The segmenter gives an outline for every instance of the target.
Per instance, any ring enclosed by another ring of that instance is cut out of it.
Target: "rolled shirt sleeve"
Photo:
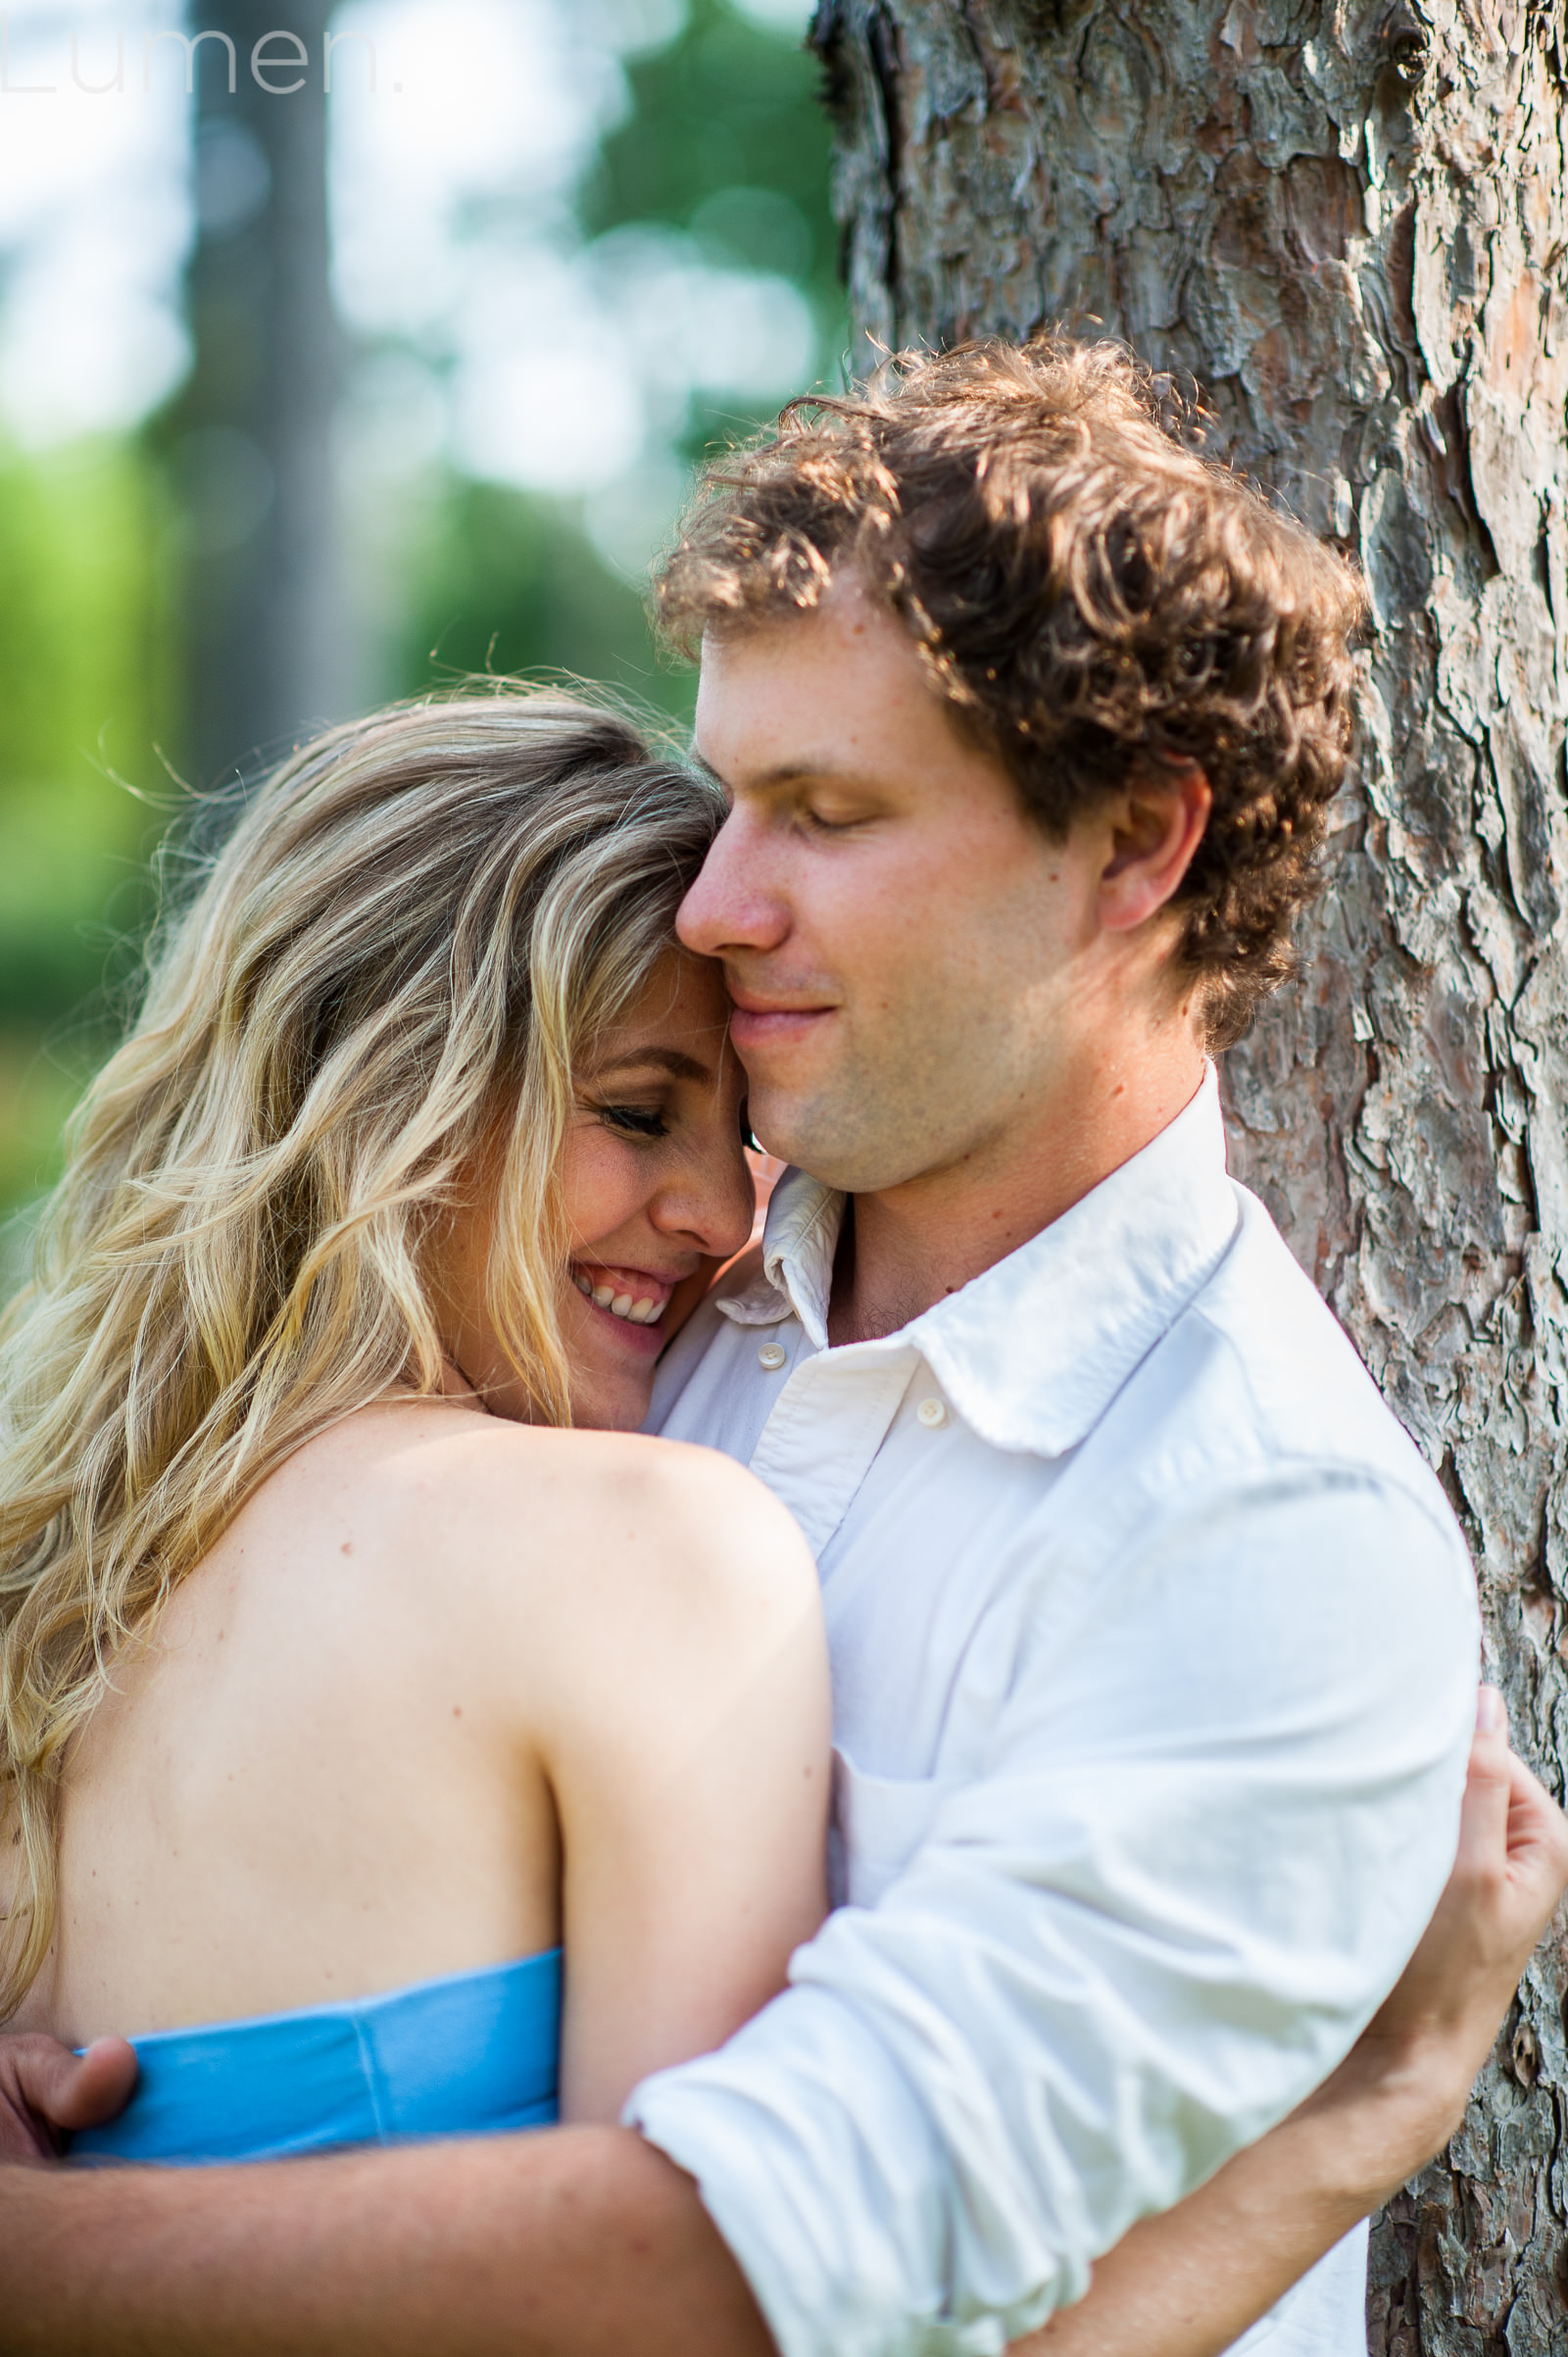
[[[873,1903],[843,1907],[793,1960],[788,1989],[717,2053],[649,2079],[625,2115],[694,2178],[788,2357],[884,2357],[1000,2349],[1086,2289],[1090,2265],[1141,2216],[1170,2207],[1298,2103],[1341,2060],[1392,1986],[1429,1919],[1451,1864],[1471,1729],[1479,1635],[1471,1569],[1439,1501],[1356,1468],[1298,1463],[1199,1492],[1098,1564],[1055,1558],[1010,1641],[1016,1659],[981,1773],[945,1787],[907,1789],[906,1816],[930,1822]]]

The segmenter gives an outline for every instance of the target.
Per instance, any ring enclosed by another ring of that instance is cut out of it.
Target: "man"
[[[1474,1706],[1477,1632],[1469,1566],[1443,1497],[1259,1210],[1227,1181],[1209,1051],[1278,979],[1346,750],[1356,588],[1332,556],[1163,433],[1129,364],[1109,349],[990,347],[909,365],[861,401],[800,416],[712,482],[662,582],[671,631],[704,642],[697,742],[731,796],[731,815],[681,915],[683,937],[726,965],[759,1137],[800,1166],[776,1197],[761,1256],[698,1312],[662,1370],[655,1423],[745,1457],[793,1506],[820,1559],[836,1678],[838,1914],[795,1961],[792,1988],[719,2054],[654,2079],[634,2095],[629,2128],[165,2180],[13,2177],[0,2191],[0,2348],[610,2351],[840,2357],[994,2350],[1051,2318],[1048,2346],[1195,2357],[1222,2347],[1325,2250],[1271,2330],[1277,2357],[1345,2357],[1358,2342],[1362,2244],[1345,2230],[1439,2137],[1504,1999],[1522,1927],[1542,1919],[1568,1870],[1560,1824],[1493,1743],[1489,1806],[1521,1836],[1460,1940],[1480,1945],[1457,2005],[1419,1959],[1374,2038],[1355,2042],[1402,1969],[1449,1872]],[[90,2102],[60,2060],[28,2056],[34,2101]]]

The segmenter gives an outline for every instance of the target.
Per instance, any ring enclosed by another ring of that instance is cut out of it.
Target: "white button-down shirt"
[[[1346,2053],[1414,1948],[1451,1865],[1478,1676],[1478,1616],[1468,1556],[1442,1492],[1255,1200],[1229,1180],[1213,1073],[1193,1105],[1144,1151],[1011,1256],[890,1337],[830,1350],[824,1325],[843,1200],[797,1173],[775,1195],[758,1275],[699,1312],[662,1365],[651,1427],[746,1461],[793,1510],[819,1560],[835,1682],[835,1914],[792,1961],[790,1988],[721,2050],[643,2083],[626,2115],[693,2176],[788,2357],[899,2357],[995,2351],[1085,2289],[1089,2265],[1141,2215],[1167,2208],[1296,2105]],[[1353,2238],[1241,2345],[1310,2357],[1361,2353],[1362,2240]]]

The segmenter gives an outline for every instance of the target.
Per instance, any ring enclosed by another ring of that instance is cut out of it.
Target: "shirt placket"
[[[793,1513],[813,1552],[818,1558],[838,1528],[884,1441],[919,1360],[909,1346],[891,1343],[848,1346],[811,1356],[795,1366],[768,1417],[751,1460],[751,1468]]]

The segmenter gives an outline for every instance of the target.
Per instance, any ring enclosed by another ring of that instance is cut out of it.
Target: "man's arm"
[[[693,2184],[630,2130],[598,2127],[235,2169],[58,2171],[18,2167],[0,2172],[0,2351],[117,2357],[773,2357],[771,2340],[741,2276],[703,2210]]]
[[[218,2347],[238,2357],[775,2357],[760,2313],[688,2178],[628,2131],[591,2129],[239,2170],[67,2172],[0,2170],[0,2350],[112,2357],[191,2357]],[[1096,2270],[1092,2292],[1018,2348],[1033,2357],[1212,2357],[1450,2134],[1526,1962],[1568,1879],[1568,1826],[1493,1727],[1477,1737],[1453,1880],[1404,1979],[1347,2062],[1300,2110],[1166,2217],[1143,2221]],[[21,2105],[40,2112],[66,2083],[67,2057],[40,2039],[10,2039],[3,2050]]]
[[[1087,2294],[1094,2264],[1141,2219],[1169,2210],[1294,2111],[1342,2062],[1415,1947],[1452,1866],[1476,1701],[1474,1580],[1453,1525],[1424,1494],[1312,1458],[1196,1485],[1162,1457],[1123,1488],[1091,1481],[1054,1499],[1050,1579],[1025,1583],[1018,1613],[977,1638],[970,1703],[989,1695],[979,1774],[904,1782],[840,1759],[851,1900],[792,1961],[790,1988],[719,2050],[642,2084],[629,2109],[645,2136],[697,2180],[786,2357],[961,2357],[979,2324],[1018,2340]],[[1164,1515],[1146,1510],[1149,1484],[1173,1499]]]
[[[82,2357],[775,2357],[760,2314],[688,2178],[629,2130],[595,2129],[237,2169],[79,2172],[13,2168],[0,2175],[0,2351]],[[1407,2069],[1386,2073],[1386,2057],[1373,2059],[1368,2085],[1307,2119],[1288,2122],[1167,2218],[1141,2225],[1098,2270],[1091,2294],[1024,2346],[1044,2357],[1198,2357],[1222,2348],[1364,2211],[1390,2179],[1438,2140],[1415,2132]],[[1344,2126],[1354,2125],[1372,2185],[1354,2185],[1344,2148]]]
[[[1437,2153],[1455,2131],[1529,1960],[1568,1883],[1568,1821],[1508,1746],[1502,1697],[1484,1687],[1469,1769],[1454,1869],[1431,1925],[1396,1988],[1345,2062],[1298,2110],[1172,2211],[1141,2222],[1095,2267],[1088,2296],[1013,2348],[1013,2357],[1217,2357],[1346,2234]]]

